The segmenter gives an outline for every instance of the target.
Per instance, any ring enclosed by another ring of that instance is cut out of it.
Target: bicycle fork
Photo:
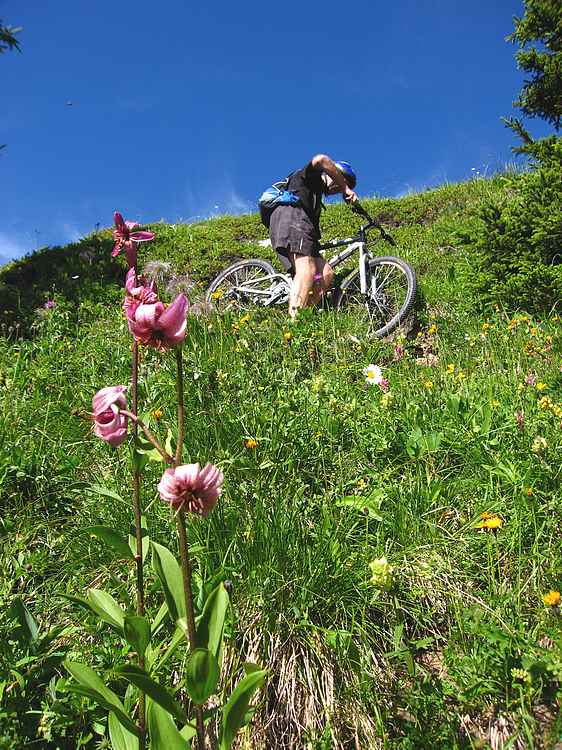
[[[359,249],[359,266],[360,288],[362,294],[365,295],[367,294],[367,272],[368,256],[365,250],[365,243],[361,241]]]

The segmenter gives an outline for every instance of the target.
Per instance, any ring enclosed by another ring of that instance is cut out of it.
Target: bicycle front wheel
[[[224,270],[211,282],[206,294],[206,301],[211,304],[220,312],[231,311],[245,311],[257,306],[266,306],[272,303],[272,296],[274,291],[275,279],[279,275],[271,264],[261,259],[239,260]]]
[[[361,293],[359,271],[356,271],[346,278],[342,284],[337,308],[355,312],[366,325],[369,334],[382,338],[389,334],[405,320],[413,305],[416,293],[416,280],[415,273],[411,266],[400,258],[388,256],[373,258],[368,263],[366,295]]]

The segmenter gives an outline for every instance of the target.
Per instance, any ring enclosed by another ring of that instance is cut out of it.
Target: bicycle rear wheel
[[[283,300],[274,300],[276,287],[280,284],[279,274],[269,262],[259,259],[239,260],[224,270],[211,282],[206,294],[206,301],[212,304],[220,312],[240,310],[245,311],[257,306],[267,306],[271,304],[280,304]]]
[[[358,315],[366,326],[369,334],[379,337],[386,336],[402,323],[408,315],[414,303],[416,292],[416,274],[409,264],[397,257],[386,256],[371,259],[368,263],[367,282],[367,294],[361,294],[359,270],[347,277],[342,284],[337,308],[352,311]]]

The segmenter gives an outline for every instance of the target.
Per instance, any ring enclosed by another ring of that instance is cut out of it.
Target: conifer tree
[[[553,125],[556,131],[560,129],[562,122],[562,2],[558,0],[525,0],[525,12],[523,18],[515,17],[514,22],[515,30],[507,39],[520,45],[516,55],[518,67],[532,76],[525,81],[518,98],[513,104],[529,117],[539,117]],[[523,140],[526,144],[530,144],[532,140],[520,121],[510,117],[506,122]]]

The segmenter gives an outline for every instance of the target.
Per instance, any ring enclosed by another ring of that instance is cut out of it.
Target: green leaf
[[[79,684],[81,693],[90,697],[103,707],[109,711],[113,711],[116,717],[122,725],[138,737],[139,733],[138,728],[125,711],[123,705],[117,695],[105,685],[101,678],[89,667],[80,663],[68,661],[63,662],[66,669]]]
[[[122,633],[124,624],[125,615],[122,609],[111,595],[100,589],[90,589],[87,594],[87,598],[93,611],[105,622],[112,626]]]
[[[187,750],[186,740],[178,730],[170,714],[157,703],[150,700],[147,703],[147,717],[148,729],[151,742],[151,750]]]
[[[138,615],[127,615],[124,620],[124,634],[127,641],[135,650],[140,656],[144,655],[151,639],[151,632],[150,625],[146,618]]]
[[[121,496],[115,492],[109,489],[102,486],[96,485],[91,485],[84,490],[96,494],[108,497],[115,500],[119,501],[123,503],[125,502]]]
[[[163,457],[153,445],[141,431],[137,437],[135,449],[138,454],[145,456],[148,460],[160,462],[164,461]]]
[[[178,626],[175,631],[169,644],[166,650],[162,654],[157,662],[155,668],[159,670],[162,666],[175,651],[179,644],[183,642],[185,638],[185,628]]]
[[[114,750],[139,750],[139,743],[137,737],[126,729],[119,721],[114,713],[110,711],[108,718],[108,726],[110,739]]]
[[[133,469],[135,473],[141,474],[144,468],[148,462],[148,456],[144,453],[140,452],[133,447],[131,449],[131,456]]]
[[[168,430],[165,443],[165,450],[169,455],[174,456],[175,454],[175,445],[171,442],[174,440],[174,436],[171,430],[169,428]]]
[[[187,691],[193,702],[198,705],[203,704],[213,693],[217,685],[220,674],[217,660],[213,653],[207,649],[203,648],[196,648],[189,657],[186,668],[185,679]]]
[[[33,617],[25,605],[20,597],[16,597],[11,603],[9,611],[10,616],[18,622],[20,626],[20,634],[23,636],[23,640],[29,645],[36,641],[38,636],[38,627]]]
[[[196,638],[196,645],[202,648],[206,648],[213,654],[220,666],[220,653],[222,645],[225,617],[229,602],[229,597],[222,581],[210,594],[205,603],[202,614],[197,627]]]
[[[163,589],[170,616],[173,622],[186,618],[185,599],[183,580],[180,566],[172,553],[165,547],[154,542],[151,542],[152,552],[152,563],[155,571],[162,584]]]
[[[126,665],[117,669],[116,672],[149,696],[151,700],[158,704],[182,723],[188,721],[183,709],[171,694],[162,686],[156,682],[141,668],[135,665]]]
[[[92,526],[81,530],[80,533],[89,534],[103,541],[107,546],[118,554],[120,558],[129,559],[134,559],[134,555],[131,550],[126,540],[113,528],[104,526]]]
[[[245,723],[246,715],[250,701],[255,691],[260,688],[264,681],[268,670],[261,670],[252,672],[244,677],[235,688],[223,710],[223,719],[221,733],[220,750],[229,750],[237,732]]]
[[[141,520],[141,547],[142,561],[144,564],[148,553],[150,542],[149,534],[146,517],[142,515]],[[130,549],[134,557],[136,557],[136,540],[135,531],[133,527],[132,533],[129,534],[128,541]]]
[[[379,513],[381,505],[385,497],[384,492],[377,490],[368,496],[354,495],[344,497],[336,504],[341,507],[350,507],[362,513],[366,514],[371,518],[380,522],[384,521],[383,517]]]

